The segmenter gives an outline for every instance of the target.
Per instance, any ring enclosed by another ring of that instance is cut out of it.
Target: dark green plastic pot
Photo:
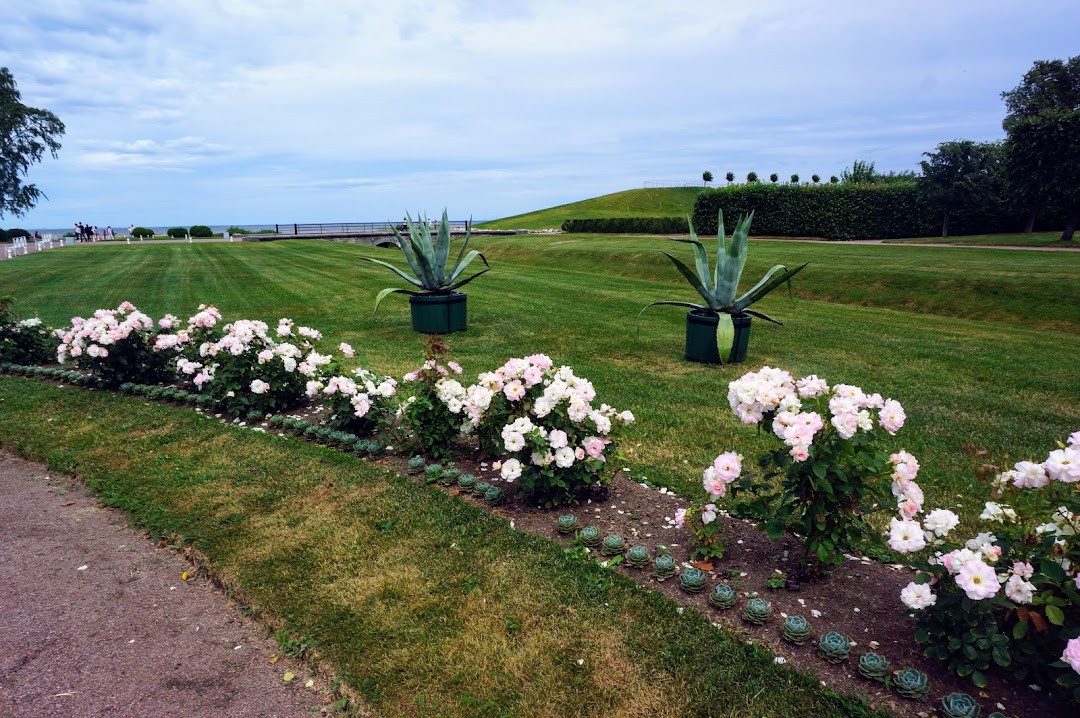
[[[719,315],[700,310],[691,310],[687,315],[685,354],[686,360],[704,363],[722,363],[717,346],[717,329],[719,321]],[[749,341],[751,320],[750,315],[733,315],[734,339],[728,363],[737,363],[745,360]]]
[[[466,294],[457,292],[448,294],[410,295],[411,317],[414,331],[429,334],[446,334],[466,330]]]

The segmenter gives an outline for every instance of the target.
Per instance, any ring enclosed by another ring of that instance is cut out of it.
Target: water
[[[220,234],[232,226],[240,227],[254,233],[263,230],[273,230],[276,225],[209,225],[214,234]],[[22,227],[32,234],[36,231],[42,235],[51,234],[54,238],[58,238],[69,232],[74,232],[74,226],[63,228],[44,228]],[[154,230],[157,235],[165,235],[170,226],[179,226],[177,225],[164,226],[158,225],[142,225]],[[116,236],[127,236],[128,225],[111,225]],[[98,225],[99,233],[103,235],[106,225]]]

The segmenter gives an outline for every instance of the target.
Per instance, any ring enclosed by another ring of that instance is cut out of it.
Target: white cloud
[[[701,176],[701,172],[836,174],[858,157],[887,170],[915,168],[922,152],[955,138],[989,139],[1000,135],[1001,91],[1014,86],[1036,58],[1065,57],[1073,50],[1074,2],[1059,0],[1023,6],[1001,0],[891,5],[842,0],[825,4],[801,0],[659,3],[643,1],[358,0],[168,0],[41,0],[15,4],[0,27],[0,45],[19,49],[7,61],[28,104],[53,110],[69,127],[59,159],[35,168],[33,178],[52,198],[32,214],[44,226],[79,204],[148,206],[187,203],[212,221],[229,222],[240,203],[256,215],[285,214],[318,222],[320,212],[358,220],[398,213],[406,206],[440,207],[451,198],[479,216],[509,214],[635,186],[645,180]],[[88,167],[110,181],[88,187],[74,179]],[[227,183],[245,187],[256,180],[261,191],[234,198]],[[184,173],[171,179],[149,176],[164,169]]]

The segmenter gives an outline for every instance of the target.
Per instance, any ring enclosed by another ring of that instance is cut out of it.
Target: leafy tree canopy
[[[22,183],[31,165],[40,161],[46,149],[55,158],[60,147],[57,138],[65,133],[65,126],[52,112],[23,105],[14,79],[7,67],[0,67],[0,218],[7,213],[19,216],[31,209],[43,194],[35,185]]]

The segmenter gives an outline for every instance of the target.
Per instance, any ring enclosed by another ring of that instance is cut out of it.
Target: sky
[[[49,196],[25,216],[0,218],[2,226],[65,228],[77,221],[100,225],[178,226],[398,220],[407,212],[488,220],[660,182],[697,182],[708,169],[722,185],[725,173],[837,176],[856,159],[875,163],[877,170],[915,170],[923,153],[955,138],[987,141],[1003,137],[1001,92],[1014,88],[1037,59],[1064,59],[1076,53],[1080,6],[1076,0],[932,0],[708,0],[92,0],[17,0],[7,4],[0,30],[0,65],[11,69],[25,104],[54,112],[67,125],[59,155],[33,166],[28,179]]]

